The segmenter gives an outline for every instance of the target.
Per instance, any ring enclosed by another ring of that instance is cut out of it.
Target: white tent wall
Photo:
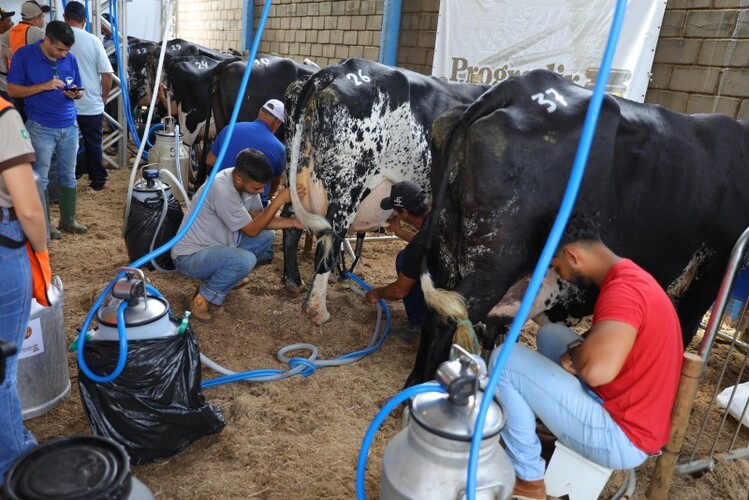
[[[161,0],[133,0],[127,2],[126,6],[127,10],[127,35],[154,41],[159,41],[161,36],[162,28],[162,7]],[[17,12],[12,19],[17,25],[21,20],[21,6],[25,0],[5,0],[1,3],[4,10]],[[62,20],[63,5],[61,0],[53,0],[48,3],[54,10],[48,15],[45,21],[47,22],[55,18]]]

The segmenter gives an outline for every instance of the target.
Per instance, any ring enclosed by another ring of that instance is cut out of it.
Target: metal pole
[[[117,6],[119,34],[119,38],[113,42],[120,45],[120,49],[123,78],[127,81],[128,77],[128,53],[127,30],[127,13],[125,0],[116,0]],[[124,105],[124,100],[120,97],[118,106],[117,121],[123,128],[123,134],[118,146],[117,164],[122,168],[128,166],[127,144],[129,136],[128,133],[128,127],[122,125],[127,123],[126,112]]]

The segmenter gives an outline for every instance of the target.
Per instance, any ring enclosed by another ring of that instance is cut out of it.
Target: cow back
[[[291,59],[265,55],[259,55],[253,62],[252,74],[239,113],[238,121],[251,121],[256,118],[261,107],[269,99],[283,100],[285,91],[290,84],[299,78],[311,75],[317,68],[300,64]],[[247,63],[246,61],[237,61],[224,67],[217,76],[216,87],[216,96],[214,102],[214,109],[217,131],[221,130],[229,121],[235,102],[237,98]],[[277,132],[278,139],[283,140],[283,126]]]

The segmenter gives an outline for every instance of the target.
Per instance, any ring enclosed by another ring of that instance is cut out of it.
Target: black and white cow
[[[138,39],[133,37],[128,37],[128,56],[127,61],[129,94],[131,105],[135,106],[139,104],[146,105],[149,103],[142,101],[149,95],[151,90],[149,80],[148,62],[150,53],[159,45],[156,42]]]
[[[192,146],[198,138],[206,134],[206,122],[208,122],[208,137],[213,137],[217,131],[211,116],[214,82],[215,75],[220,72],[223,67],[237,60],[237,57],[225,54],[223,58],[199,54],[175,57],[165,67],[164,71],[172,98],[177,104],[177,112],[180,131],[183,135],[183,141],[187,146]]]
[[[439,117],[434,123],[435,164],[431,174],[439,220],[431,254],[438,263],[434,278],[437,286],[460,293],[467,301],[466,315],[473,322],[485,321],[491,337],[512,321],[547,234],[549,221],[558,210],[572,166],[591,92],[547,71],[536,71],[498,84],[469,107],[456,108]],[[678,311],[686,346],[692,338],[699,322],[716,295],[732,247],[749,222],[749,124],[720,115],[683,115],[658,107],[606,95],[575,209],[596,218],[604,241],[616,254],[630,258],[650,272],[666,290]],[[596,294],[561,282],[550,270],[530,315],[539,322],[567,322],[591,314]],[[423,325],[417,359],[407,385],[432,379],[439,363],[447,359],[456,322],[442,321],[436,311],[430,311]],[[432,285],[426,275],[421,278],[425,291]]]
[[[330,319],[326,304],[327,282],[337,254],[330,250],[349,230],[359,232],[379,228],[388,215],[380,210],[380,200],[389,194],[391,184],[410,179],[427,188],[431,161],[430,143],[432,122],[439,114],[456,105],[471,102],[486,90],[486,86],[448,83],[406,70],[386,66],[367,60],[354,58],[322,69],[313,75],[302,85],[293,85],[287,95],[287,149],[289,156],[288,169],[295,213],[305,226],[322,236],[316,256],[316,273],[306,305],[307,313],[315,324],[323,324]],[[299,231],[284,230],[284,281],[289,288],[302,287],[296,255]],[[294,188],[296,183],[307,184],[307,197],[300,201]]]
[[[221,131],[229,121],[236,101],[243,76],[247,66],[246,61],[234,59],[212,66],[210,62],[202,63],[202,71],[193,64],[185,63],[185,67],[170,70],[170,81],[174,81],[175,96],[179,101],[178,94],[191,95],[190,101],[196,103],[192,108],[181,106],[181,117],[185,109],[193,109],[186,117],[196,120],[206,120],[206,105],[211,106],[212,114],[211,136]],[[237,121],[251,121],[256,118],[261,107],[268,100],[273,98],[282,100],[287,87],[298,78],[309,76],[319,67],[300,64],[291,59],[264,55],[255,59],[251,75]],[[197,176],[198,184],[202,184],[208,173],[204,162],[201,162]],[[275,133],[283,142],[283,126]],[[209,90],[208,94],[202,90],[205,86]],[[189,119],[185,126],[190,126]],[[179,86],[184,90],[178,91]],[[194,83],[188,84],[188,80]]]

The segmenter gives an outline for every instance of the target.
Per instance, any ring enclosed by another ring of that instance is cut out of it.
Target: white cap
[[[283,122],[285,119],[284,104],[280,100],[274,99],[270,99],[263,105],[262,109],[269,113],[278,119]]]

